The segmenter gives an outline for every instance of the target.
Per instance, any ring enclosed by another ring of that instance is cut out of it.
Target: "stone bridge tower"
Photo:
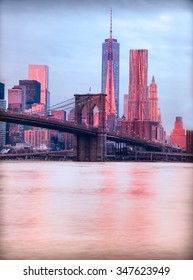
[[[94,109],[97,108],[98,110],[97,115],[98,113],[98,125],[96,129],[96,135],[79,135],[75,137],[75,144],[74,148],[77,155],[77,161],[105,161],[106,157],[106,94],[86,94],[82,95],[76,94],[75,97],[75,123],[79,124],[83,123],[83,109],[86,116],[85,115],[87,127],[93,127],[94,123]]]

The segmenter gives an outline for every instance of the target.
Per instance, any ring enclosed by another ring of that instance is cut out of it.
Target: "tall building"
[[[127,120],[128,118],[128,105],[129,95],[128,94],[124,94],[124,115]]]
[[[187,153],[193,153],[193,130],[187,130],[186,133],[186,149]]]
[[[153,75],[152,81],[149,88],[149,95],[150,93],[149,99],[150,115],[150,120],[154,122],[158,122],[158,100],[157,85],[156,85],[154,76]]]
[[[106,38],[105,41],[102,45],[102,75],[101,92],[105,94],[107,94],[107,115],[111,114],[115,115],[119,115],[119,44],[116,38],[115,40],[112,36],[112,11],[111,9],[110,18],[110,36],[107,40]]]
[[[50,105],[50,101],[49,82],[49,69],[47,65],[36,65],[30,64],[28,67],[28,79],[30,80],[34,80],[38,81],[41,85],[41,92],[40,103],[43,103],[47,109]]]
[[[4,122],[0,122],[0,147],[6,144],[6,123]],[[6,101],[4,99],[4,84],[2,83],[0,83],[0,109],[6,109]]]
[[[20,86],[25,86],[26,88],[26,109],[30,109],[34,103],[40,103],[40,95],[41,85],[38,81],[32,80],[20,80],[19,83]]]
[[[3,100],[4,99],[4,95],[5,85],[4,84],[0,82],[0,99]]]
[[[182,117],[176,117],[176,122],[175,120],[174,128],[172,132],[171,139],[171,144],[178,146],[179,146],[184,149],[186,149],[186,133],[184,127],[183,129],[183,124]]]
[[[129,68],[130,70],[129,83],[128,114],[128,118],[130,121],[137,120],[143,121],[144,120],[148,120],[149,118],[149,108],[148,87],[147,83],[148,71],[148,50],[144,49],[140,49],[142,50],[130,50],[130,64]]]
[[[8,89],[8,109],[21,112],[25,110],[26,87],[24,86],[15,86],[11,89]],[[7,144],[15,145],[24,141],[24,126],[20,124],[8,123],[7,124],[7,131],[6,140]]]
[[[19,111],[23,111],[25,110],[26,100],[26,88],[23,86],[15,86],[11,89],[8,89],[8,109],[11,110]]]

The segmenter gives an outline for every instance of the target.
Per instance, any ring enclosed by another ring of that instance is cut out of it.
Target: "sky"
[[[5,84],[6,100],[8,89],[18,84],[20,80],[28,78],[28,64],[45,64],[49,66],[49,89],[51,96],[51,105],[67,100],[77,94],[83,94],[88,93],[91,86],[91,93],[101,93],[102,43],[109,37],[110,11],[112,7],[113,19],[113,37],[117,39],[120,44],[120,117],[123,113],[123,104],[124,94],[128,94],[129,76],[129,49],[148,49],[148,84],[150,84],[153,74],[158,87],[159,105],[161,111],[163,125],[166,131],[173,129],[176,116],[182,116],[185,129],[193,129],[193,22],[193,3],[189,0],[109,0],[87,0],[68,0],[41,0],[37,1],[31,0],[0,0],[0,81]]]

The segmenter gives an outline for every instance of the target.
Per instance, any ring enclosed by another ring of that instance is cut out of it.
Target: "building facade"
[[[150,115],[150,120],[154,122],[158,122],[158,98],[157,85],[156,85],[154,76],[153,75],[152,81],[149,88],[149,99]]]
[[[38,81],[41,85],[41,90],[40,103],[43,103],[47,109],[50,105],[50,101],[49,82],[49,69],[47,65],[38,65],[30,64],[28,67],[28,80],[34,80]]]
[[[5,84],[4,86],[4,84],[0,82],[0,99],[3,100],[4,100]]]
[[[45,114],[45,105],[41,103],[33,103],[30,109],[26,110],[26,112],[33,114],[37,114],[41,116],[44,116]]]
[[[131,121],[137,120],[141,121],[148,120],[149,118],[149,104],[148,87],[147,83],[148,75],[148,50],[144,49],[140,49],[142,50],[130,50],[129,74],[129,91],[128,96],[129,94],[128,101],[128,119]]]
[[[187,130],[186,133],[186,149],[187,153],[193,153],[193,130]]]
[[[34,148],[39,148],[43,145],[46,145],[44,146],[49,147],[50,138],[50,134],[49,130],[45,129],[35,128],[33,129],[25,130],[24,133],[24,141],[28,143]]]
[[[34,103],[40,103],[40,99],[41,85],[38,81],[32,80],[20,80],[19,83],[20,86],[25,86],[26,88],[26,109],[30,109]]]
[[[107,115],[110,114],[119,115],[119,59],[120,47],[118,42],[117,39],[112,38],[112,10],[111,12],[110,34],[110,36],[107,40],[106,38],[105,41],[102,45],[102,71],[101,88],[101,92],[105,94],[107,94]]]
[[[6,123],[4,122],[0,122],[0,147],[6,144]],[[0,109],[6,109],[6,101],[4,99],[4,84],[2,83],[0,83]]]
[[[124,116],[127,120],[128,118],[128,107],[129,95],[128,94],[124,94]]]
[[[26,98],[26,90],[25,86],[15,86],[11,89],[8,89],[8,109],[11,110],[15,111],[22,112],[25,110]],[[15,145],[24,141],[24,126],[20,124],[8,123],[7,122],[6,135],[6,143],[11,145]]]
[[[176,118],[173,131],[172,130],[171,140],[171,144],[174,145],[181,147],[182,149],[186,149],[186,132],[184,128],[183,129],[183,124],[182,117],[176,117]]]
[[[8,109],[10,110],[21,111],[21,112],[25,110],[26,100],[26,92],[25,87],[21,86],[15,86],[11,89],[8,89]]]

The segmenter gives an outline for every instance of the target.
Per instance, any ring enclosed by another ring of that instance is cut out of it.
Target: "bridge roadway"
[[[0,121],[20,124],[38,127],[70,133],[76,135],[91,135],[95,136],[99,133],[99,129],[97,127],[89,126],[81,124],[77,124],[73,122],[55,119],[50,117],[37,115],[37,114],[24,113],[7,110],[0,109]],[[166,151],[179,152],[179,149],[169,146],[171,145],[166,145],[148,140],[137,138],[127,136],[129,135],[122,134],[118,132],[106,131],[106,139],[110,141],[125,143],[129,145],[139,146],[144,147],[148,150],[161,151]]]
[[[77,135],[86,135],[84,134],[92,135],[96,135],[97,133],[97,128],[93,127],[86,127],[86,125],[76,124],[72,122],[68,121],[61,120],[49,117],[43,116],[41,116],[37,114],[33,114],[21,112],[17,112],[8,110],[4,110],[0,109],[0,121],[21,124],[25,125],[38,127],[65,132]]]

